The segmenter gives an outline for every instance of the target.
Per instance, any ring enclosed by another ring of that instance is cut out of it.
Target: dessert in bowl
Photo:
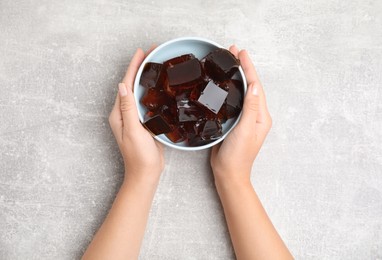
[[[223,140],[238,121],[241,113],[246,85],[245,76],[240,66],[240,61],[233,56],[230,52],[219,45],[209,40],[195,37],[188,37],[175,39],[164,43],[152,51],[145,59],[139,69],[134,82],[134,94],[138,110],[139,117],[144,126],[153,134],[158,141],[172,148],[191,151],[209,148]]]

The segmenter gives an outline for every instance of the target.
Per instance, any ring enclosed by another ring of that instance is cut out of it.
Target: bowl
[[[161,63],[172,58],[185,54],[190,53],[194,54],[196,58],[201,59],[206,56],[210,52],[222,47],[222,46],[210,40],[197,37],[184,37],[182,38],[177,38],[166,42],[160,45],[151,52],[143,61],[138,70],[134,83],[134,95],[138,110],[138,114],[141,122],[144,123],[144,116],[147,110],[141,103],[140,101],[144,94],[146,89],[139,84],[143,69],[146,63],[151,62]],[[189,146],[186,142],[174,143],[167,138],[164,134],[154,136],[155,139],[169,147],[181,150],[190,151],[195,151],[209,148],[221,142],[235,126],[237,124],[241,114],[236,118],[229,119],[224,123],[222,125],[222,136],[216,140],[200,146]],[[241,67],[239,67],[239,73],[235,74],[234,78],[243,82],[243,92],[246,93],[247,85],[244,73]]]

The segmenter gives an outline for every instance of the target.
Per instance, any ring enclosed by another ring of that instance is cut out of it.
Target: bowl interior
[[[184,54],[190,53],[194,54],[196,58],[201,59],[207,55],[210,52],[218,48],[222,48],[221,46],[211,41],[205,39],[193,37],[188,37],[186,38],[180,38],[169,41],[159,46],[155,49],[145,58],[138,71],[134,84],[134,94],[138,110],[139,117],[142,123],[143,122],[144,116],[147,111],[145,107],[139,102],[145,93],[145,88],[139,84],[139,82],[144,66],[148,62],[153,62],[162,63],[167,60]],[[177,149],[186,150],[199,150],[208,148],[222,141],[237,122],[239,118],[233,118],[222,124],[223,136],[220,138],[212,142],[202,146],[192,147],[188,146],[186,142],[174,143],[169,140],[164,134],[155,136],[157,140],[166,145]],[[240,72],[235,74],[234,78],[243,82],[244,94],[246,90],[246,83],[244,74],[240,66],[239,71]]]

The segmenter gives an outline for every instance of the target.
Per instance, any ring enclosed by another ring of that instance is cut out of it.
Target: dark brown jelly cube
[[[243,83],[237,80],[229,80],[220,85],[228,91],[227,99],[226,100],[227,118],[231,118],[235,117],[239,115],[243,105],[244,94],[243,91]]]
[[[196,125],[195,126],[197,133],[198,136],[203,140],[214,140],[222,136],[222,127],[220,123],[216,120],[208,120],[204,121],[198,121]]]
[[[206,110],[205,113],[205,119],[210,120],[218,120],[221,124],[225,122],[226,122],[227,118],[227,112],[226,105],[224,102],[223,104],[218,113],[219,114],[216,114],[210,111],[211,110]]]
[[[197,101],[200,96],[202,92],[208,84],[209,82],[209,80],[205,81],[204,79],[202,82],[198,82],[198,84],[195,84],[193,88],[191,90],[189,95],[189,99],[192,101],[197,102]]]
[[[191,54],[187,54],[176,57],[166,61],[163,64],[165,69],[169,68],[167,67],[172,67],[177,64],[190,60],[195,58],[195,56],[194,55],[190,53]]]
[[[204,116],[203,111],[194,103],[193,102],[186,99],[182,99],[182,100],[177,101],[178,115],[178,121],[181,122],[196,121]]]
[[[209,81],[209,82],[205,88],[201,93],[201,94],[198,99],[198,103],[199,103],[210,110],[211,111],[216,114],[218,113],[226,98],[228,94],[228,92],[224,90],[217,85],[212,81]]]
[[[145,122],[144,121],[144,126],[152,133],[155,135],[158,135],[172,131],[172,129],[170,125],[165,121],[161,115],[156,115]]]
[[[190,100],[195,100],[193,99],[192,99],[191,95],[194,90],[199,90],[199,96],[201,91],[206,85],[208,83],[203,80],[201,80],[194,83],[186,85],[180,85],[175,87],[171,87],[167,84],[164,85],[164,89],[167,95],[168,95],[171,97],[176,97],[185,93],[189,96]]]
[[[174,125],[178,123],[177,109],[176,102],[172,100],[169,100],[167,104],[163,105],[159,110],[159,113],[166,121],[168,123],[171,125]]]
[[[203,76],[204,76],[200,61],[195,58],[194,59],[188,60],[184,62],[176,64],[173,66],[167,68],[167,82],[170,88],[178,88],[183,89],[192,88],[194,84],[199,83],[197,82],[203,81]]]
[[[158,109],[169,102],[169,99],[163,90],[158,89],[154,88],[150,88],[146,93],[141,100],[142,104],[149,110],[153,111]]]
[[[156,113],[152,111],[147,111],[144,116],[144,121],[145,121],[151,118],[156,115]]]
[[[186,138],[188,138],[192,137],[196,135],[195,125],[196,121],[188,121],[186,122],[181,122],[179,125],[179,126],[182,130]]]
[[[210,120],[212,120],[221,119],[220,110],[218,114],[216,114],[207,108],[203,105],[198,103],[198,100],[201,94],[205,87],[205,86],[203,88],[196,87],[192,89],[192,90],[189,96],[189,100],[193,101],[196,105],[199,105],[200,109],[202,109],[204,114],[204,118]],[[204,83],[204,85],[208,84],[206,83]]]
[[[227,108],[226,104],[223,104],[223,105],[219,111],[219,113],[217,115],[217,121],[218,119],[221,124],[222,124],[226,122],[228,118],[227,113]]]
[[[193,88],[191,92],[190,91],[189,99],[192,101],[196,102],[200,96],[202,91],[202,89],[198,88],[194,87],[196,88]]]
[[[236,59],[234,55],[226,49],[220,48],[208,54],[204,59],[205,60],[204,64],[204,68],[207,75],[211,78],[216,81],[223,81],[231,78],[239,68],[240,64],[238,59]]]
[[[227,100],[226,101],[227,105],[231,106],[235,108],[240,109],[242,108],[244,95],[243,92],[243,83],[237,80],[230,80],[224,83],[224,84],[228,90]]]
[[[154,88],[158,86],[156,85],[162,85],[164,80],[163,66],[162,64],[149,62],[145,64],[140,80],[140,85],[141,85],[147,88]]]
[[[213,141],[214,140],[204,140],[199,136],[194,136],[188,139],[188,145],[192,147],[200,146],[205,145]]]
[[[176,89],[170,88],[169,83],[168,85],[168,81],[167,80],[163,87],[163,89],[168,96],[173,98],[179,93],[177,92],[182,93],[182,91],[176,91]]]
[[[183,129],[180,127],[176,127],[170,132],[165,134],[168,139],[175,143],[181,142],[185,140],[186,140],[186,136],[187,136]]]
[[[224,102],[220,109],[218,113],[216,114],[209,109],[207,108],[203,105],[198,103],[198,100],[203,90],[203,89],[198,88],[194,88],[190,94],[189,97],[189,99],[197,104],[199,104],[200,108],[203,109],[204,115],[204,119],[211,120],[219,120],[220,123],[222,123],[226,122],[227,118],[227,112],[226,105]],[[228,87],[227,90],[228,92]]]
[[[240,114],[240,110],[238,110],[238,109],[228,105],[226,107],[226,118],[228,119],[236,117]]]

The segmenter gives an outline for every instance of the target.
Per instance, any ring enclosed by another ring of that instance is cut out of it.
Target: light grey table
[[[74,0],[54,1],[0,0],[0,259],[79,259],[110,207],[122,179],[121,159],[107,121],[116,93],[116,88],[135,49],[182,36],[203,36],[228,47],[232,43],[248,50],[256,65],[265,89],[274,125],[253,168],[252,181],[274,224],[297,259],[382,259],[382,4],[380,0],[256,1],[172,1]],[[208,162],[209,151],[185,152],[166,149],[166,166],[153,205],[140,259],[233,259],[234,255],[218,198],[215,191]]]

